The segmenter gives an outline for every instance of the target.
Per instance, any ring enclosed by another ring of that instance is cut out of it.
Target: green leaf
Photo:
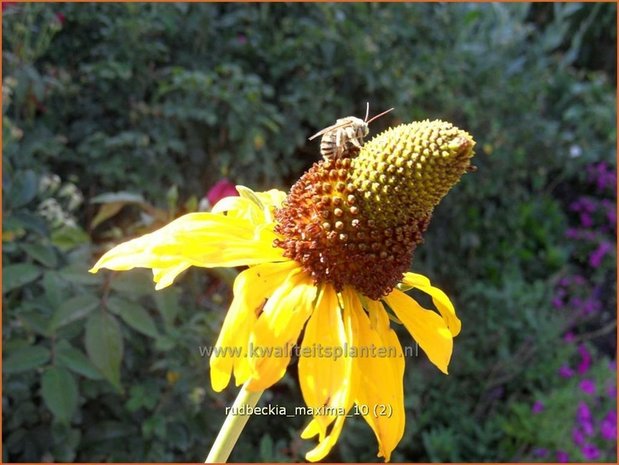
[[[37,193],[38,181],[36,174],[33,171],[29,170],[18,174],[13,184],[9,197],[12,208],[18,208],[25,205],[34,199]]]
[[[101,379],[102,375],[87,357],[84,353],[79,350],[72,347],[68,342],[63,340],[56,345],[56,362],[61,365],[71,370],[76,373],[88,378],[95,380]]]
[[[57,257],[55,252],[53,248],[42,244],[32,243],[25,243],[21,245],[22,249],[31,257],[35,260],[39,262],[43,265],[49,268],[54,268],[57,264]]]
[[[88,266],[84,263],[78,263],[76,264],[62,268],[58,273],[61,278],[68,282],[73,284],[94,285],[101,284],[103,277],[103,273],[95,274],[88,273]]]
[[[69,299],[62,303],[56,310],[52,318],[50,325],[50,329],[55,330],[61,327],[85,317],[86,316],[99,306],[100,302],[96,296],[89,294],[84,294]]]
[[[66,225],[53,231],[51,239],[53,244],[57,246],[60,250],[66,251],[77,246],[89,243],[90,242],[90,238],[86,232],[81,228],[77,226],[70,226]]]
[[[154,286],[151,272],[143,269],[136,269],[138,270],[133,270],[129,273],[123,273],[122,276],[117,275],[112,279],[110,287],[115,291],[125,293],[132,296],[136,296],[154,293]]]
[[[172,326],[180,310],[179,300],[180,290],[170,287],[156,293],[154,297],[157,307],[163,318],[166,325],[168,326]]]
[[[274,457],[273,456],[273,440],[269,434],[265,434],[262,438],[260,442],[260,457],[262,461],[272,461]]]
[[[114,202],[110,203],[103,204],[92,221],[90,225],[91,229],[95,229],[98,225],[116,215],[126,204],[125,202]]]
[[[154,321],[148,312],[143,309],[140,305],[123,299],[113,297],[108,300],[107,307],[108,305],[109,310],[121,317],[124,322],[137,331],[148,336],[155,338],[159,335]]]
[[[4,294],[10,292],[10,291],[23,286],[35,280],[41,275],[41,269],[34,265],[25,263],[3,266],[3,280],[2,293]]]
[[[10,217],[20,226],[30,232],[32,232],[44,237],[48,236],[48,226],[45,220],[39,216],[35,214],[24,210],[16,212]]]
[[[85,344],[88,356],[93,363],[112,384],[120,390],[121,389],[120,378],[120,368],[123,352],[123,342],[119,324],[116,319],[112,314],[105,312],[98,312],[90,316],[86,324]]]
[[[58,307],[61,303],[62,300],[63,290],[66,286],[66,284],[60,277],[59,273],[52,270],[44,272],[42,283],[46,300],[52,308]]]
[[[139,194],[132,193],[128,192],[117,192],[115,193],[105,193],[94,197],[89,201],[92,203],[112,203],[116,202],[131,203],[144,203],[144,198]]]
[[[50,358],[50,352],[47,348],[40,346],[32,346],[13,350],[3,362],[3,372],[8,373],[18,373],[36,368],[48,362]]]
[[[44,372],[41,384],[42,388],[41,390],[43,399],[50,410],[54,415],[57,421],[68,424],[74,414],[78,404],[78,389],[77,384],[70,372],[63,368],[55,367],[51,367]]]
[[[42,313],[38,310],[26,310],[20,312],[17,317],[24,325],[26,327],[35,332],[44,336],[50,336],[50,332],[48,327],[49,323],[49,316]]]
[[[134,426],[125,422],[104,420],[92,425],[86,431],[84,437],[84,443],[102,442],[120,438],[125,438],[128,436],[135,436],[138,432]]]

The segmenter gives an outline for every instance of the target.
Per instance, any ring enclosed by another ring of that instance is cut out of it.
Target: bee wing
[[[344,121],[346,122],[337,123],[333,125],[327,127],[321,130],[309,138],[308,140],[312,140],[317,137],[326,133],[345,126],[349,125],[351,123],[348,121]]]

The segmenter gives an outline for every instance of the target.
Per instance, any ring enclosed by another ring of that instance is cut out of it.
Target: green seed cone
[[[430,216],[433,209],[469,168],[475,142],[471,135],[449,123],[438,120],[433,121],[425,120],[391,128],[377,136],[363,146],[358,156],[352,160],[349,179],[355,186],[366,214],[377,223],[387,227],[407,223],[407,219]]]
[[[357,149],[348,151],[345,157],[322,160],[316,163],[295,183],[282,207],[276,213],[276,232],[279,236],[274,245],[285,249],[284,255],[298,262],[317,284],[329,282],[340,292],[345,286],[351,286],[360,293],[375,300],[387,295],[402,278],[402,273],[408,270],[414,249],[422,242],[422,236],[430,221],[433,208],[469,168],[475,142],[469,134],[441,121],[424,121],[396,127],[381,134],[363,146],[357,157]]]

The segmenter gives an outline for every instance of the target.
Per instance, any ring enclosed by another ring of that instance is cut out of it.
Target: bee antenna
[[[391,108],[373,117],[368,121],[366,117],[366,123],[368,124],[375,120],[376,119],[380,117],[393,110],[395,109],[393,108]]]
[[[369,114],[369,102],[366,102],[366,114],[364,120],[365,121],[367,122]]]

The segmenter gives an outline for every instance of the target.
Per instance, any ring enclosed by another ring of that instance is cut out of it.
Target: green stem
[[[264,391],[254,392],[247,390],[247,382],[241,389],[207,457],[204,463],[226,463],[231,452],[248,420],[249,416],[246,412],[240,414],[242,407],[246,407],[242,410],[251,410],[257,403]]]

